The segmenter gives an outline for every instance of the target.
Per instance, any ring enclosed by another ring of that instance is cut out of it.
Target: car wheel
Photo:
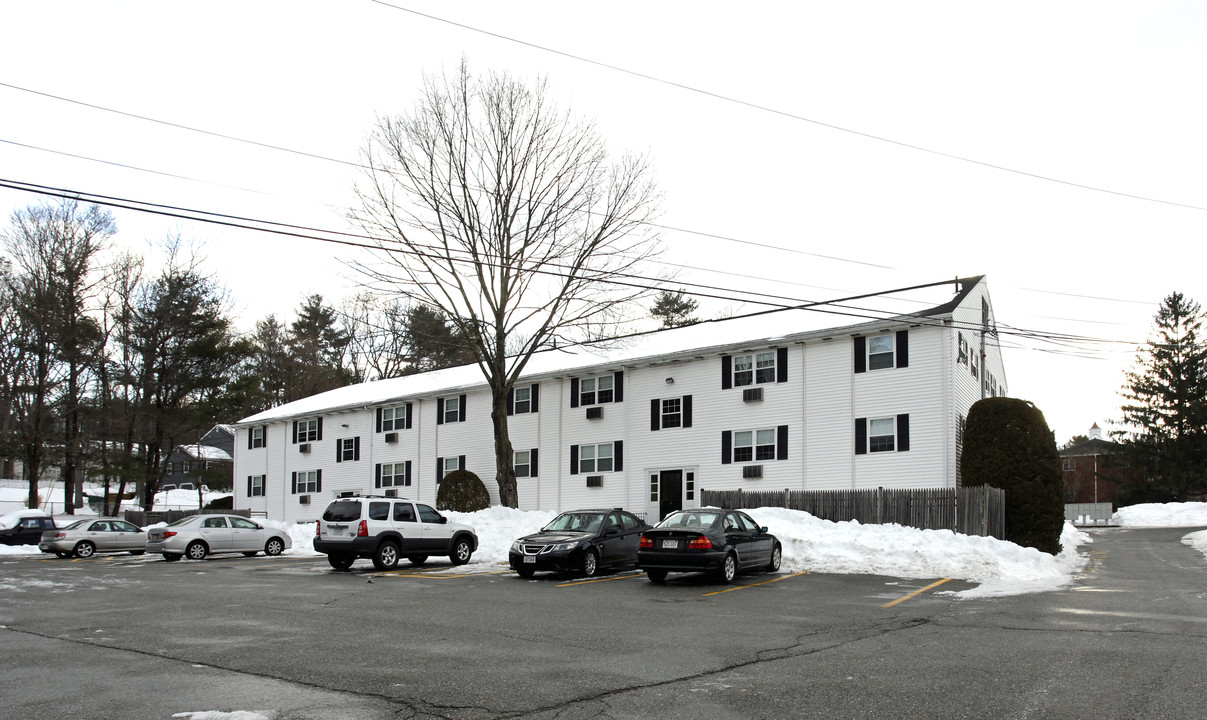
[[[736,556],[732,553],[728,553],[725,557],[720,568],[714,573],[714,579],[718,582],[724,584],[730,584],[736,576],[737,568]]]
[[[64,559],[72,557],[72,553],[64,551],[55,551],[55,555],[60,558]]]
[[[395,543],[387,541],[380,544],[374,553],[373,559],[373,563],[376,569],[380,571],[385,571],[393,568],[397,565],[399,558],[399,548]]]
[[[185,552],[188,558],[192,560],[203,560],[209,552],[207,546],[202,541],[192,541],[186,548]]]
[[[344,571],[348,570],[352,565],[356,559],[355,555],[349,554],[341,554],[333,553],[327,555],[329,563],[334,569]]]
[[[164,553],[162,554],[164,561],[172,562],[180,560],[182,556],[180,554]]]
[[[269,539],[266,543],[264,550],[265,554],[269,556],[276,556],[282,554],[284,551],[284,542],[279,538],[274,537]]]
[[[770,561],[766,569],[769,572],[777,572],[780,568],[782,557],[782,551],[781,546],[777,544],[773,549]]]
[[[585,577],[594,577],[598,571],[598,554],[593,550],[589,549],[583,554],[582,567],[582,572]]]
[[[668,573],[666,570],[656,569],[647,569],[645,572],[650,581],[655,584],[663,584],[665,581]]]
[[[427,555],[415,555],[407,557],[408,561],[413,565],[422,565],[427,561],[428,557]]]
[[[468,563],[473,553],[473,547],[467,538],[460,538],[455,541],[451,552],[449,556],[451,561],[456,565],[460,565]]]
[[[522,578],[531,578],[535,573],[535,569],[530,567],[522,566],[518,566],[515,570],[518,575]]]
[[[76,557],[83,558],[91,557],[96,551],[95,545],[87,541],[80,541],[74,548],[73,552]]]

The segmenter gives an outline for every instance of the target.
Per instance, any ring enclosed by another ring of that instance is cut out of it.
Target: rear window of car
[[[337,501],[331,503],[325,511],[322,517],[323,521],[336,522],[345,522],[354,521],[360,519],[361,511],[361,505],[360,501]]]
[[[671,515],[658,524],[658,528],[681,528],[704,529],[710,528],[720,517],[720,513],[711,512],[685,511]]]

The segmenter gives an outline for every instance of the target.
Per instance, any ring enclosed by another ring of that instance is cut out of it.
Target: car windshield
[[[581,513],[573,512],[561,514],[542,529],[546,531],[564,531],[587,532],[598,532],[605,513]]]
[[[656,528],[673,528],[706,529],[710,528],[720,516],[720,512],[700,511],[683,511],[671,515],[660,522]]]

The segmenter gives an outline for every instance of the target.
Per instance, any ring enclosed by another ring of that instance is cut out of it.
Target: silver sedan
[[[138,556],[145,551],[146,535],[140,528],[124,520],[113,518],[92,518],[79,520],[62,528],[44,531],[39,544],[40,550],[45,553],[53,553],[62,558],[72,557],[87,558],[98,552],[129,552]]]
[[[180,519],[166,526],[154,527],[147,531],[146,552],[159,553],[168,561],[174,561],[186,557],[192,560],[201,560],[211,553],[240,552],[247,556],[253,556],[261,551],[270,556],[278,555],[292,546],[292,540],[286,532],[265,527],[250,519],[235,515],[195,515]]]

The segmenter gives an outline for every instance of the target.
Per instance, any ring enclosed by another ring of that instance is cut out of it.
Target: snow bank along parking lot
[[[783,546],[782,573],[802,572],[850,574],[869,574],[916,578],[951,578],[977,583],[977,587],[956,594],[961,597],[981,597],[1046,591],[1066,586],[1087,561],[1077,548],[1092,541],[1089,535],[1066,523],[1061,539],[1063,550],[1057,557],[993,538],[961,535],[947,530],[923,530],[897,525],[864,525],[855,521],[835,522],[819,519],[800,511],[766,507],[746,511],[779,538]],[[450,519],[473,525],[481,543],[470,564],[459,571],[472,571],[486,565],[506,565],[509,546],[514,539],[537,530],[553,518],[557,513],[496,507],[473,513],[445,513]],[[1112,523],[1124,527],[1207,527],[1207,503],[1169,503],[1140,505],[1120,509]],[[275,521],[260,521],[289,532],[294,546],[286,555],[317,555],[312,546],[314,523],[288,524]],[[1207,530],[1188,534],[1182,541],[1207,554]],[[40,554],[36,546],[0,547],[0,554]]]

